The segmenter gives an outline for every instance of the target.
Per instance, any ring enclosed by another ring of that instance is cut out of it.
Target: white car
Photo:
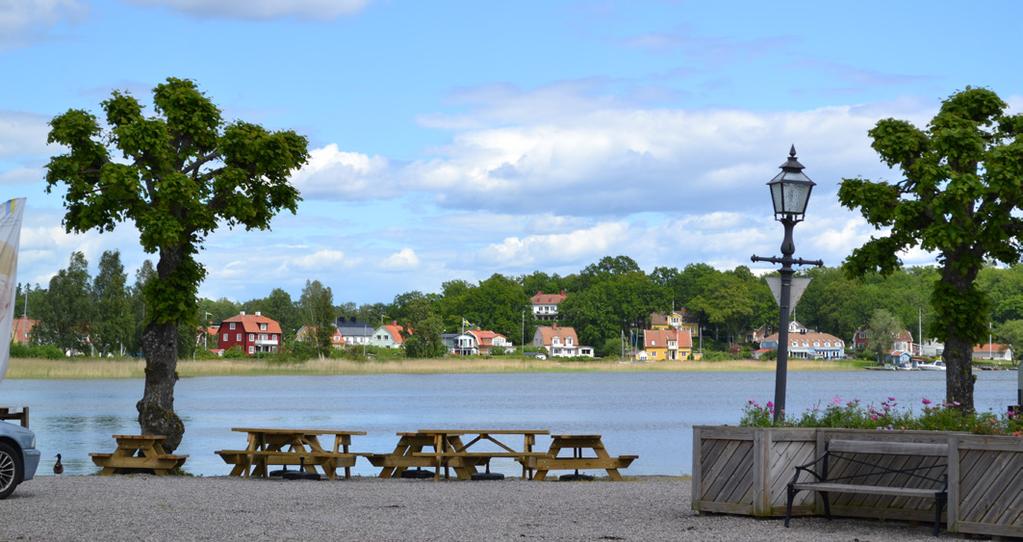
[[[31,480],[34,476],[40,460],[40,451],[36,449],[36,439],[34,433],[28,429],[8,422],[0,421],[0,500],[7,498],[21,482]]]
[[[545,360],[547,359],[547,355],[542,353],[537,353],[539,354],[535,354],[534,358],[538,360]]]

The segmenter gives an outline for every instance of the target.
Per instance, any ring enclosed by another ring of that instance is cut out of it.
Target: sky
[[[19,258],[19,281],[45,285],[75,250],[83,250],[94,270],[103,250],[119,250],[130,274],[146,259],[132,223],[108,233],[66,234],[59,192],[45,193],[44,165],[63,149],[47,145],[48,120],[72,107],[99,113],[99,103],[114,90],[127,91],[149,105],[152,87],[171,76],[193,79],[229,118],[297,131],[310,139],[310,161],[292,177],[303,198],[297,213],[275,217],[270,231],[248,232],[223,228],[209,237],[199,258],[209,271],[199,295],[244,300],[265,296],[278,286],[297,296],[306,280],[319,280],[333,289],[335,302],[387,302],[406,290],[436,291],[449,279],[482,280],[495,273],[572,273],[606,255],[628,254],[646,270],[705,262],[725,270],[749,263],[750,254],[776,255],[781,239],[766,186],[794,143],[806,174],[817,182],[804,223],[795,229],[796,255],[836,265],[876,231],[836,200],[842,178],[898,179],[871,150],[867,132],[881,117],[903,118],[924,126],[944,98],[968,85],[992,88],[1018,112],[1023,105],[1023,71],[1016,69],[1021,4],[1009,1],[973,5],[926,2],[779,2],[595,1],[238,0],[0,0],[0,198],[28,197]],[[927,264],[934,256],[914,249],[902,255],[906,264]]]

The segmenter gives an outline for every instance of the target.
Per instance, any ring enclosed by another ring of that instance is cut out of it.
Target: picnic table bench
[[[259,477],[269,477],[268,465],[299,466],[307,473],[316,473],[317,466],[322,470],[328,479],[335,480],[337,468],[344,468],[346,480],[351,477],[351,468],[358,456],[373,455],[350,452],[351,437],[357,435],[366,435],[365,431],[356,431],[333,429],[277,428],[231,428],[236,432],[243,432],[248,434],[246,450],[220,450],[215,452],[228,464],[233,465],[230,476]],[[319,439],[321,435],[332,435],[334,439],[331,448],[324,448]]]
[[[568,470],[601,469],[605,470],[611,480],[619,481],[623,480],[617,469],[628,468],[638,456],[634,455],[623,455],[615,457],[609,455],[602,441],[601,435],[561,435],[552,435],[552,441],[548,452],[538,457],[526,457],[523,465],[536,470],[534,479],[543,481],[550,470]],[[559,452],[568,449],[572,450],[572,457],[559,457]],[[583,453],[587,449],[593,451],[594,457],[584,457]]]
[[[29,428],[29,407],[27,406],[20,407],[0,406],[0,420],[15,420],[19,421],[23,428]]]
[[[866,455],[883,456],[895,455],[904,456],[925,456],[948,457],[948,445],[943,444],[831,439],[825,446],[825,452],[813,462],[795,467],[796,471],[787,488],[785,527],[789,526],[793,501],[796,494],[804,490],[818,492],[822,497],[825,516],[831,518],[829,493],[853,493],[931,499],[935,500],[933,532],[934,536],[939,536],[941,518],[947,499],[947,463],[928,464],[907,468],[894,468]],[[841,476],[829,476],[829,467],[833,459],[841,459],[855,464],[859,469]],[[879,482],[886,475],[895,475],[905,483],[883,485]],[[926,474],[936,468],[946,468],[946,473],[938,477]],[[813,476],[813,481],[798,481],[802,472]],[[911,481],[917,483],[929,483],[932,487],[914,487],[906,484]]]
[[[371,463],[382,468],[380,478],[399,476],[410,467],[434,469],[434,478],[439,480],[442,470],[448,478],[450,469],[454,469],[459,480],[467,480],[477,473],[476,467],[484,465],[488,468],[491,460],[497,458],[511,458],[523,463],[523,478],[531,477],[533,471],[522,462],[530,457],[547,455],[533,450],[536,436],[549,434],[549,430],[529,429],[422,429],[414,432],[399,432],[399,443],[391,454],[375,454],[368,457]],[[518,450],[498,438],[498,436],[523,435],[522,449]],[[481,442],[488,442],[497,446],[500,450],[469,449]],[[467,442],[463,442],[463,437],[474,436]],[[424,452],[423,448],[431,448],[433,452]]]
[[[184,464],[187,459],[188,455],[175,455],[166,453],[162,445],[167,437],[160,435],[112,435],[118,444],[115,451],[111,453],[89,453],[90,457],[94,463],[102,468],[99,474],[105,476],[116,474],[134,473],[142,471],[161,476],[168,474],[174,469]]]

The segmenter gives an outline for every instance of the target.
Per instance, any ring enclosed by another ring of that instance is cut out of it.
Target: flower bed
[[[984,435],[1000,435],[1023,436],[1023,417],[1009,412],[999,415],[992,412],[979,413],[962,411],[956,403],[937,403],[925,398],[921,401],[922,408],[919,416],[912,408],[900,406],[895,397],[889,397],[879,405],[869,404],[865,405],[857,399],[846,401],[836,396],[824,408],[819,404],[805,411],[798,417],[787,417],[779,423],[774,422],[774,404],[770,401],[763,405],[753,400],[747,402],[739,425],[745,427],[782,427],[902,430],[956,431]]]

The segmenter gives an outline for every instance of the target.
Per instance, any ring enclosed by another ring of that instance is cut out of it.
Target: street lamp
[[[754,262],[768,262],[782,265],[780,272],[781,284],[779,300],[780,312],[774,403],[774,422],[783,420],[785,405],[788,349],[788,332],[792,278],[794,273],[793,264],[823,266],[822,260],[807,260],[792,257],[795,249],[793,241],[793,230],[795,225],[803,220],[810,194],[815,183],[802,172],[804,166],[798,162],[794,145],[790,149],[788,160],[780,166],[781,172],[767,183],[771,194],[775,217],[784,226],[784,239],[781,247],[782,257],[761,257],[754,255],[750,259]]]

